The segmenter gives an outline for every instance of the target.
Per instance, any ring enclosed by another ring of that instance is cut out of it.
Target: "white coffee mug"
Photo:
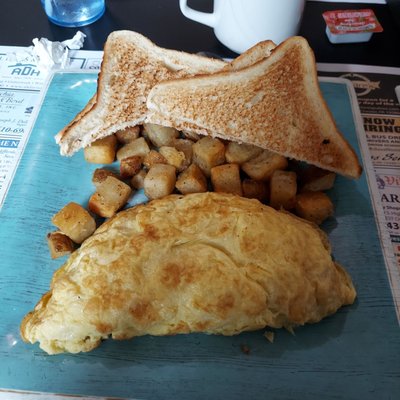
[[[260,41],[269,39],[278,44],[289,37],[297,34],[301,23],[305,0],[214,0],[214,9],[213,13],[206,13],[198,11],[188,7],[187,0],[180,0],[180,8],[183,14],[188,18],[206,25],[212,27],[216,36],[219,41],[232,50],[238,53],[243,52]]]

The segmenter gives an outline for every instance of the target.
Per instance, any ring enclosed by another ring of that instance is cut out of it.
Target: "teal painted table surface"
[[[127,341],[107,341],[90,353],[48,356],[35,345],[25,344],[19,336],[19,325],[23,317],[47,290],[53,273],[65,260],[50,260],[45,234],[53,229],[50,217],[68,202],[75,201],[85,206],[94,188],[91,183],[92,172],[98,166],[85,163],[82,151],[72,157],[61,157],[53,135],[74,117],[96,90],[96,75],[89,73],[57,73],[50,82],[33,130],[0,216],[1,257],[0,262],[0,387],[49,392],[154,399],[197,399],[214,398],[249,399],[400,399],[400,333],[379,240],[365,175],[355,181],[338,176],[334,189],[330,193],[336,208],[335,216],[324,223],[323,227],[331,240],[334,256],[351,274],[358,293],[356,302],[317,324],[297,328],[294,335],[284,330],[275,330],[275,340],[271,344],[263,335],[263,331],[245,333],[232,337],[195,334],[160,337],[146,336]],[[320,82],[323,94],[340,128],[355,149],[359,149],[349,93],[347,85],[337,82]]]

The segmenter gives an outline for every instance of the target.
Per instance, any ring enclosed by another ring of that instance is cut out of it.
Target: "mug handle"
[[[207,13],[198,11],[191,8],[187,5],[187,0],[180,0],[179,5],[180,5],[180,9],[184,16],[195,21],[211,27],[213,28],[215,25],[216,18],[215,17],[215,13]]]

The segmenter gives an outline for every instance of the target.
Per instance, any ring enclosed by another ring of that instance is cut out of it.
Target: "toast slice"
[[[121,129],[143,123],[147,113],[146,100],[148,92],[157,83],[161,81],[198,74],[212,73],[222,69],[227,64],[222,60],[217,60],[187,53],[158,47],[145,37],[135,32],[129,31],[117,31],[110,34],[105,45],[102,65],[98,80],[97,94],[91,99],[86,107],[77,115],[75,119],[56,135],[56,141],[60,147],[60,154],[65,155],[70,155],[96,140],[112,134]]]
[[[276,46],[274,42],[269,40],[267,40],[258,43],[236,58],[232,60],[224,66],[221,71],[228,71],[239,70],[243,68],[247,67],[270,56],[273,50]],[[187,122],[184,130],[189,132],[196,131],[197,127],[194,123],[193,125]],[[163,116],[157,116],[157,111],[152,109],[152,119],[157,120],[158,118],[163,119]]]
[[[355,152],[339,131],[320,91],[313,52],[304,38],[292,37],[275,48],[270,56],[237,71],[233,70],[218,72],[208,76],[179,79],[157,84],[150,92],[147,101],[149,110],[148,121],[154,123],[186,130],[189,125],[191,132],[218,137],[229,140],[250,143],[294,159],[301,160],[325,169],[353,178],[358,178],[362,170]],[[242,53],[240,63],[246,64],[246,53]]]

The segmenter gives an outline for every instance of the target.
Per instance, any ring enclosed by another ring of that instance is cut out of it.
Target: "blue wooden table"
[[[91,175],[96,166],[85,163],[81,152],[71,158],[61,157],[53,137],[86,103],[96,89],[96,75],[88,73],[57,73],[51,81],[29,141],[0,216],[0,301],[1,307],[0,330],[0,387],[25,390],[153,399],[197,399],[214,398],[247,399],[400,399],[400,332],[380,245],[365,174],[357,182],[339,177],[330,195],[336,207],[335,215],[322,226],[331,239],[334,256],[351,274],[358,293],[356,303],[317,324],[297,328],[294,335],[284,330],[275,330],[275,340],[270,344],[260,331],[227,337],[196,334],[165,337],[143,337],[124,342],[106,341],[98,349],[86,354],[48,356],[36,346],[23,343],[19,335],[19,325],[23,317],[48,289],[52,273],[66,260],[51,260],[46,243],[46,233],[53,230],[50,217],[69,201],[75,201],[85,206],[92,192]],[[347,85],[339,82],[321,82],[322,91],[341,130],[357,150],[358,144],[354,119]]]

